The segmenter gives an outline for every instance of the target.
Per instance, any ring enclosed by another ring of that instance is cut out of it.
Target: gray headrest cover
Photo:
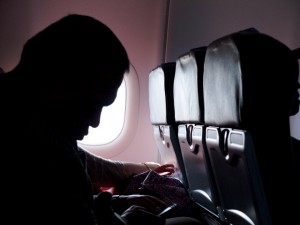
[[[162,68],[161,67],[157,67],[150,72],[149,77],[149,102],[150,116],[150,120],[152,124],[165,124],[167,123],[167,119],[166,112],[167,114],[166,106],[165,85],[165,81],[164,72]]]
[[[181,122],[198,122],[200,119],[200,110],[198,96],[198,84],[197,65],[194,53],[190,52],[180,57],[176,61],[176,69],[174,83],[174,100],[175,116],[175,120]]]
[[[242,89],[242,78],[240,60],[238,49],[232,40],[229,36],[217,40],[211,43],[208,47],[205,58],[203,80],[204,93],[205,123],[211,125],[225,126],[229,125],[234,126],[238,126],[241,118],[241,110],[243,102]]]

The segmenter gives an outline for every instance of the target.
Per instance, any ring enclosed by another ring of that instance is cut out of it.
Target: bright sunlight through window
[[[125,82],[124,79],[121,85],[118,90],[116,99],[112,104],[106,107],[103,107],[99,126],[96,128],[89,127],[89,135],[85,136],[83,140],[77,142],[84,144],[89,145],[103,145],[113,141],[115,139],[116,139],[121,132],[124,124],[125,113],[126,93],[126,89]]]

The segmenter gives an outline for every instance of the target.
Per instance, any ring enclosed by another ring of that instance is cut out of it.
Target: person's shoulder
[[[300,151],[300,140],[292,136],[291,135],[291,140],[293,149],[299,151]]]
[[[300,140],[296,138],[291,136],[291,141],[293,152],[295,159],[296,165],[299,170],[300,173]]]

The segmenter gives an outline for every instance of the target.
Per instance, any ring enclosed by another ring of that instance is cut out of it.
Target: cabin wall
[[[170,0],[169,18],[167,38],[166,55],[165,61],[174,61],[180,55],[195,47],[205,46],[214,40],[227,34],[248,28],[253,27],[264,33],[268,34],[287,45],[289,48],[294,49],[300,47],[300,0],[254,0],[250,1],[222,0],[191,0],[187,1],[177,0]],[[291,130],[291,135],[300,140],[300,113],[290,118]]]

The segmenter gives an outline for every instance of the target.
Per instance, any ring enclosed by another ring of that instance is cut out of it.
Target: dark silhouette
[[[5,213],[17,215],[9,220],[11,225],[18,216],[22,217],[22,222],[30,224],[96,224],[95,220],[92,190],[86,173],[77,150],[76,140],[81,139],[88,130],[88,126],[96,126],[99,122],[99,117],[102,107],[111,104],[114,100],[118,88],[122,81],[124,73],[129,70],[129,62],[125,49],[110,29],[98,21],[86,16],[70,15],[54,23],[34,36],[25,44],[20,61],[14,69],[1,77],[1,121],[1,127],[2,156],[10,166],[4,170],[5,174],[1,176],[7,199]]]
[[[2,162],[1,177],[2,195],[1,202],[4,207],[1,214],[8,225],[20,222],[26,224],[68,224],[72,225],[79,224],[86,225],[122,223],[124,218],[131,224],[164,224],[163,219],[138,206],[132,207],[120,217],[107,218],[106,212],[111,212],[109,200],[109,196],[98,196],[96,203],[101,209],[95,210],[95,204],[91,180],[87,172],[86,157],[93,157],[78,150],[77,141],[82,139],[87,133],[89,126],[98,127],[102,107],[109,105],[113,102],[124,75],[129,69],[129,60],[125,49],[113,32],[105,25],[91,17],[79,15],[68,15],[47,27],[27,41],[22,52],[21,59],[14,69],[0,75],[0,96],[1,110],[0,114],[1,134],[1,156]],[[159,211],[166,205],[160,200],[146,195],[144,201],[151,201]],[[129,196],[132,203],[136,196]]]

